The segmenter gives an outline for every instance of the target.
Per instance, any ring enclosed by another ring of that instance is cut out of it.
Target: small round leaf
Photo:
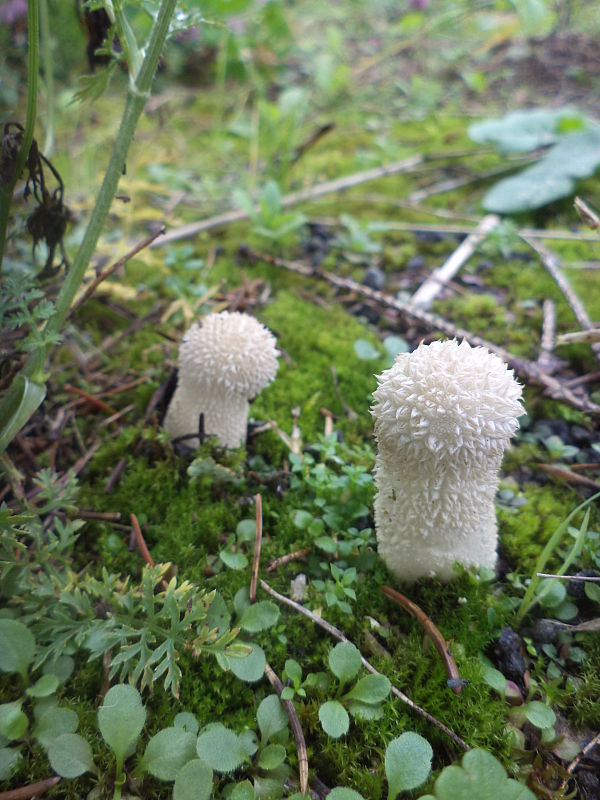
[[[328,701],[320,706],[318,714],[322,727],[326,734],[333,738],[338,738],[348,732],[349,726],[349,717],[347,712],[340,702],[335,701]]]
[[[400,792],[409,791],[424,783],[430,773],[433,754],[432,748],[426,739],[413,732],[406,732],[390,742],[386,750],[385,759],[385,770],[389,788],[388,800],[393,800]]]
[[[211,769],[201,760],[194,758],[186,763],[177,773],[173,789],[173,800],[208,800],[212,797],[213,783],[213,774]]]
[[[329,654],[328,662],[331,670],[342,683],[346,683],[355,677],[361,668],[361,656],[360,652],[355,645],[349,642],[341,642],[334,647]]]
[[[335,787],[327,796],[328,800],[364,800],[363,796],[359,793],[351,789],[344,787]]]
[[[0,747],[0,780],[9,780],[21,756],[19,749],[6,747]]]
[[[287,727],[288,719],[279,699],[276,695],[270,695],[262,700],[257,710],[257,721],[261,735],[262,742],[267,743],[272,736]]]
[[[389,694],[391,686],[389,679],[383,675],[369,675],[360,679],[350,691],[346,694],[346,698],[369,704],[376,704],[382,702]]]
[[[249,606],[243,614],[239,622],[241,628],[251,633],[259,632],[267,629],[273,626],[277,621],[280,615],[279,608],[271,601],[260,601]]]
[[[247,760],[247,753],[237,736],[234,732],[219,723],[210,726],[200,733],[197,742],[197,755],[215,771],[223,773],[231,772]]]
[[[59,686],[59,679],[56,675],[50,674],[45,674],[38,679],[35,684],[27,688],[26,692],[30,697],[37,698],[47,697],[53,694]]]
[[[273,770],[285,761],[286,755],[285,747],[279,744],[271,744],[262,749],[259,754],[258,766],[266,770]]]
[[[66,778],[75,778],[88,771],[95,772],[96,770],[93,760],[91,748],[87,741],[77,734],[73,733],[64,733],[54,740],[48,749],[48,758],[53,769],[60,776]]]
[[[254,800],[255,796],[255,792],[252,784],[249,780],[245,780],[236,784],[233,789],[231,795],[231,800]]]
[[[161,780],[168,781],[174,781],[181,767],[196,757],[196,735],[187,731],[182,727],[171,727],[161,730],[150,739],[140,763],[139,770],[148,773]]]
[[[22,623],[16,620],[8,619],[0,619],[0,671],[7,673],[17,672],[26,677],[28,668],[35,655],[35,639],[30,630]]]
[[[261,679],[264,674],[266,659],[264,652],[261,647],[253,643],[248,643],[251,648],[250,654],[240,658],[225,656],[228,666],[236,677],[246,682],[252,683]]]
[[[65,708],[54,707],[47,710],[37,721],[33,730],[33,735],[44,748],[49,748],[53,741],[59,736],[65,733],[75,733],[78,726],[78,715],[74,710]]]
[[[553,726],[556,720],[556,716],[553,710],[540,701],[532,701],[523,706],[523,712],[530,723],[541,729],[549,728]]]
[[[5,740],[10,741],[21,739],[24,735],[28,726],[28,717],[21,711],[22,700],[18,700],[0,705],[0,734]]]
[[[98,726],[103,738],[121,762],[135,750],[136,742],[145,722],[146,714],[139,692],[132,686],[125,684],[118,684],[109,689],[98,712]]]
[[[181,712],[176,715],[173,723],[174,727],[180,727],[189,732],[195,735],[198,733],[199,725],[195,715],[189,712]]]

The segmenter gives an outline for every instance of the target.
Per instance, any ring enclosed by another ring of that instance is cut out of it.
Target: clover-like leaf
[[[8,619],[0,619],[0,671],[7,673],[17,672],[26,678],[28,669],[35,655],[35,639],[30,630],[20,621]]]
[[[125,758],[135,750],[137,739],[143,727],[146,717],[146,711],[142,703],[141,697],[137,689],[127,684],[119,684],[110,688],[105,697],[102,705],[98,711],[98,724],[102,737],[115,754],[118,764],[122,765]]]
[[[329,667],[334,674],[342,683],[346,683],[354,678],[358,673],[361,667],[361,656],[360,652],[355,645],[349,642],[341,642],[330,651],[328,659]]]
[[[331,738],[338,738],[348,732],[349,726],[349,717],[347,711],[340,702],[334,700],[325,702],[319,709],[318,715],[323,729]]]
[[[73,733],[64,733],[54,740],[48,748],[48,758],[53,770],[63,778],[75,778],[88,771],[97,772],[93,759],[91,748],[87,741],[77,734]]]
[[[213,773],[209,766],[205,764],[202,760],[195,758],[186,763],[177,773],[173,789],[173,800],[208,800],[212,797],[213,785]]]
[[[188,762],[196,757],[196,736],[182,727],[170,727],[161,730],[150,739],[148,743],[138,769],[142,772],[148,773],[161,780],[168,781],[174,781],[180,769]]]
[[[400,792],[412,790],[422,784],[427,778],[430,772],[433,753],[432,749],[428,741],[414,732],[405,732],[390,742],[386,750],[385,759],[385,770],[389,788],[388,800],[393,800]]]

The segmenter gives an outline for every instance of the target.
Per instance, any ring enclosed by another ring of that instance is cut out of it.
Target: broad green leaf
[[[254,800],[255,796],[255,792],[252,784],[249,780],[245,780],[236,784],[233,789],[231,795],[231,800]]]
[[[383,346],[387,354],[393,358],[398,354],[408,352],[410,351],[410,345],[404,338],[394,335],[389,335],[383,339]]]
[[[357,701],[349,701],[346,705],[348,711],[356,718],[367,721],[381,719],[384,715],[384,711],[382,705],[371,705]]]
[[[52,661],[45,662],[45,663],[42,669],[43,674],[54,675],[59,679],[59,683],[65,683],[71,675],[74,669],[75,663],[73,657],[66,655],[58,657]]]
[[[257,710],[256,716],[263,744],[267,743],[273,735],[286,728],[288,723],[288,718],[277,695],[272,694],[262,700]]]
[[[249,606],[243,614],[239,622],[241,628],[251,633],[259,632],[267,629],[273,626],[277,621],[280,615],[279,608],[270,600],[257,602]]]
[[[362,339],[358,339],[354,341],[354,350],[357,357],[361,360],[373,360],[381,358],[381,354],[368,340]]]
[[[479,658],[482,665],[482,677],[485,682],[502,696],[504,696],[506,688],[506,677],[500,671],[496,669],[485,655],[480,654]]]
[[[199,724],[194,714],[187,712],[179,712],[176,716],[173,723],[174,727],[180,727],[189,732],[195,735],[198,733],[199,728]]]
[[[234,732],[217,723],[203,730],[197,738],[197,753],[200,759],[217,772],[226,773],[233,771],[248,759],[245,749]]]
[[[522,710],[530,723],[541,729],[549,728],[553,726],[556,721],[556,716],[553,710],[540,701],[531,701],[523,706]]]
[[[389,788],[388,800],[393,800],[401,792],[412,790],[424,783],[430,773],[433,751],[428,741],[414,732],[407,732],[391,741],[386,749],[385,758],[385,770]]]
[[[28,726],[28,717],[21,711],[22,699],[0,705],[0,734],[6,741],[13,741],[22,738],[27,730]]]
[[[258,739],[254,731],[247,729],[238,735],[238,740],[248,756],[252,757],[258,751]]]
[[[49,748],[53,741],[61,735],[65,733],[75,733],[78,726],[78,715],[74,710],[65,708],[56,707],[52,707],[39,717],[36,722],[33,729],[33,735],[44,748]]]
[[[369,675],[360,679],[350,691],[345,696],[346,699],[356,700],[368,704],[376,704],[382,702],[389,694],[391,686],[389,679],[383,675]]]
[[[237,524],[236,531],[236,535],[238,542],[254,541],[256,534],[256,520],[248,518],[242,520]]]
[[[139,771],[148,773],[161,780],[168,781],[174,781],[180,769],[188,762],[196,757],[196,735],[189,732],[182,727],[169,727],[161,730],[150,739],[139,766]]]
[[[335,700],[329,701],[320,706],[318,714],[322,727],[326,734],[333,738],[338,738],[348,732],[349,726],[349,717],[347,712],[340,702]]]
[[[7,780],[11,777],[15,767],[21,757],[20,750],[16,748],[2,747],[0,749],[0,780]]]
[[[542,37],[548,34],[552,28],[553,22],[555,16],[549,12],[549,4],[543,0],[511,0],[517,11],[524,34],[528,37]]]
[[[252,648],[249,654],[240,658],[229,657],[222,654],[226,660],[226,665],[239,679],[249,683],[253,683],[261,679],[264,674],[266,659],[264,652],[261,647],[252,642],[247,644]]]
[[[364,800],[363,796],[359,793],[351,789],[344,787],[335,787],[327,796],[328,800]]]
[[[8,391],[0,403],[0,455],[33,415],[44,399],[46,394],[46,386],[32,381],[23,375],[19,375],[13,381]]]
[[[342,683],[346,683],[354,678],[358,673],[362,665],[361,654],[354,644],[347,642],[341,642],[334,647],[330,652],[328,658],[329,667],[334,674]]]
[[[51,674],[47,674],[40,677],[35,684],[27,688],[26,692],[30,697],[37,698],[47,697],[55,692],[59,685],[59,678],[55,675]]]
[[[219,556],[225,565],[231,569],[236,570],[242,570],[248,566],[248,559],[243,553],[237,552],[232,552],[228,550],[223,550],[219,552]]]
[[[63,778],[75,778],[89,771],[96,772],[91,749],[87,741],[77,734],[73,733],[64,733],[50,744],[47,755],[53,770]]]
[[[0,619],[0,671],[7,673],[17,672],[26,678],[28,669],[35,655],[35,639],[30,630],[22,623],[16,620],[8,619]]]
[[[312,523],[313,519],[313,515],[308,512],[304,510],[300,509],[295,512],[293,520],[295,526],[302,530],[306,529]]]
[[[575,109],[564,108],[559,110],[545,109],[532,109],[510,112],[501,118],[489,119],[469,126],[468,135],[474,141],[480,144],[492,144],[502,151],[507,152],[525,152],[556,143],[560,135],[560,124],[562,120],[572,118],[580,119],[583,125],[583,119]]]
[[[434,794],[419,799],[421,800],[479,800],[535,800],[535,795],[525,786],[507,777],[503,767],[493,755],[481,749],[473,749],[465,754],[461,765],[455,764],[445,768],[435,782]]]
[[[287,659],[285,662],[284,671],[286,675],[290,678],[292,682],[296,683],[300,683],[302,676],[302,671],[301,667],[298,662],[293,659]]]
[[[538,603],[545,609],[552,609],[557,607],[566,599],[566,587],[562,581],[555,579],[546,579],[541,581],[536,596]]]
[[[584,587],[585,594],[588,599],[595,603],[600,604],[600,586],[598,583],[590,582],[585,582]]]
[[[118,761],[121,765],[125,758],[135,750],[137,740],[145,722],[146,714],[139,692],[134,687],[124,684],[114,685],[107,693],[102,704],[98,711],[98,724],[102,737],[116,755]]]
[[[258,761],[258,766],[266,770],[273,770],[285,761],[286,753],[285,747],[279,744],[271,744],[260,750]]]
[[[173,800],[208,800],[212,797],[213,783],[213,771],[200,759],[194,758],[182,767],[177,773],[173,789]]]

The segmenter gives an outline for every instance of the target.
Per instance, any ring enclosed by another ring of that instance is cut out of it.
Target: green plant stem
[[[36,118],[39,62],[39,9],[38,0],[28,0],[28,88],[26,118],[22,142],[17,158],[13,179],[7,186],[0,189],[0,275],[3,258],[10,208],[14,187],[22,172],[26,162],[33,139]]]
[[[541,579],[537,574],[545,572],[545,566],[548,560],[556,548],[560,543],[571,521],[575,516],[578,513],[600,498],[600,492],[598,492],[575,508],[556,530],[546,545],[538,558],[534,569],[534,573],[517,613],[516,620],[517,624],[520,624],[527,613],[535,602],[535,594]]]
[[[54,82],[53,59],[48,7],[48,0],[39,0],[40,4],[40,45],[43,62],[43,67],[46,101],[45,106],[46,110],[45,125],[44,154],[47,158],[51,157],[54,147],[55,86]]]

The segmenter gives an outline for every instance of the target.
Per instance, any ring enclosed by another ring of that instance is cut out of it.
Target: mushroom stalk
[[[521,387],[502,360],[482,347],[473,348],[465,341],[452,340],[421,345],[412,354],[399,354],[393,366],[379,376],[373,411],[378,449],[375,466],[375,480],[378,491],[375,501],[375,521],[379,553],[398,580],[413,581],[426,576],[436,576],[444,580],[453,578],[455,561],[469,567],[494,567],[496,561],[497,527],[494,503],[503,453],[518,425],[518,417],[524,412],[520,403]]]

